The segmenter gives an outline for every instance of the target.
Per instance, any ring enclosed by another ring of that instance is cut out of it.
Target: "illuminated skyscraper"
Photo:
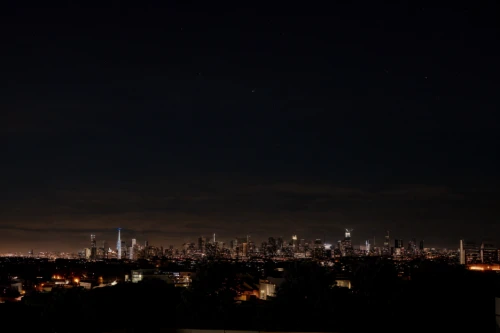
[[[390,233],[388,230],[384,240],[383,247],[383,255],[388,256],[391,254],[390,245]]]
[[[90,259],[92,260],[96,260],[97,258],[97,248],[96,239],[94,234],[91,234],[91,250]]]
[[[118,232],[117,249],[117,259],[121,259],[122,252],[121,245],[122,247],[121,236],[121,228],[118,228]]]
[[[409,241],[407,249],[407,253],[413,255],[417,253],[417,242],[415,238],[413,238]]]
[[[349,239],[349,241],[351,237],[350,233],[354,230],[352,229],[345,229],[345,239]]]
[[[132,247],[129,247],[128,255],[130,260],[134,260],[135,259],[134,254],[135,256],[134,251],[134,247],[130,246]]]
[[[299,244],[298,240],[297,235],[292,235],[292,251],[295,252],[293,253],[298,252],[299,246]]]
[[[352,229],[345,229],[345,235],[344,239],[341,243],[341,251],[343,256],[349,256],[353,254],[353,248],[351,238],[351,232],[354,230]]]

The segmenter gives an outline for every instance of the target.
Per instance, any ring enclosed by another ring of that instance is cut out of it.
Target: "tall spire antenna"
[[[117,259],[121,259],[122,254],[121,241],[121,228],[118,228],[118,232],[117,249]]]
[[[213,235],[213,241],[215,244],[216,241],[215,232]]]

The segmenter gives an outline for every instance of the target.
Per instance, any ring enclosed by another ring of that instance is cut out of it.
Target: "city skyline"
[[[281,239],[288,245],[295,237],[310,244],[317,240],[321,240],[322,244],[328,244],[336,247],[340,241],[342,241],[348,230],[353,248],[358,248],[366,246],[367,241],[371,247],[383,248],[386,241],[386,236],[389,235],[389,247],[393,247],[395,241],[403,241],[403,247],[407,247],[409,242],[414,242],[417,247],[422,241],[425,248],[430,248],[454,250],[459,248],[461,240],[476,242],[481,242],[486,241],[496,244],[492,237],[482,237],[478,238],[464,237],[457,239],[455,243],[451,244],[428,243],[425,239],[416,237],[401,237],[398,233],[387,230],[382,234],[378,234],[374,235],[370,238],[362,238],[356,237],[356,231],[353,229],[344,228],[344,231],[333,236],[328,235],[304,236],[293,234],[288,235],[278,234],[263,236],[255,236],[250,233],[225,237],[221,237],[215,233],[201,234],[193,236],[193,238],[186,238],[182,243],[176,243],[175,239],[147,237],[144,232],[138,233],[134,230],[121,228],[117,228],[104,232],[95,232],[85,235],[90,237],[90,242],[82,239],[75,243],[80,247],[75,247],[74,241],[72,247],[60,248],[38,248],[34,247],[27,249],[16,247],[8,249],[0,249],[0,253],[29,253],[27,254],[49,252],[76,253],[86,248],[90,249],[94,247],[102,248],[105,243],[108,248],[117,253],[119,252],[118,241],[121,241],[126,247],[123,251],[127,250],[131,243],[139,245],[147,243],[150,246],[166,248],[172,246],[176,249],[180,249],[187,244],[196,244],[200,238],[204,238],[207,243],[213,242],[214,238],[228,246],[234,239],[248,238],[259,247],[262,242],[267,242],[269,238]],[[119,236],[118,240],[116,238],[118,230]],[[353,233],[354,237],[350,234]]]

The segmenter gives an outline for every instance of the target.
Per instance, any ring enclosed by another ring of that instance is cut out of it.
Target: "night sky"
[[[270,236],[290,238],[293,233],[304,239],[325,238],[330,244],[342,238],[344,228],[351,228],[355,246],[374,237],[380,246],[386,229],[406,244],[410,238],[425,239],[426,245],[457,248],[460,237],[480,241],[484,236],[500,243],[499,57],[500,33],[495,1],[457,1],[447,8],[436,7],[436,2],[329,1],[320,7],[304,2],[239,1],[223,6],[211,1],[158,1],[145,5],[140,1],[102,1],[104,7],[92,7],[86,1],[54,8],[43,2],[6,1],[0,5],[1,50],[0,129],[0,251],[56,250],[75,251],[90,246],[90,234],[116,245],[116,227],[124,228],[122,239],[148,240],[153,245],[176,245],[215,233],[223,241],[249,234],[259,243]]]

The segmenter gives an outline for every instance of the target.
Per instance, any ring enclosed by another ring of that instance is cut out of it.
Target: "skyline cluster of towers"
[[[259,246],[254,243],[249,236],[232,239],[229,243],[229,247],[223,242],[217,241],[215,233],[210,238],[198,237],[198,244],[192,243],[184,243],[180,252],[176,250],[171,245],[169,249],[172,253],[195,253],[206,254],[214,252],[219,252],[224,249],[229,250],[234,254],[245,257],[253,254],[276,255],[296,254],[311,252],[319,249],[333,251],[339,255],[346,256],[362,253],[377,255],[400,255],[404,253],[416,253],[420,250],[423,250],[423,239],[420,243],[418,249],[416,239],[409,240],[408,248],[403,248],[403,239],[395,239],[393,248],[390,244],[391,240],[389,231],[388,230],[384,238],[383,246],[379,247],[375,246],[375,238],[372,245],[368,239],[358,248],[353,246],[351,234],[353,229],[345,228],[344,237],[335,244],[326,243],[324,239],[317,239],[310,242],[303,239],[299,239],[297,235],[292,235],[291,240],[286,242],[282,237],[270,237]],[[95,235],[91,233],[91,246],[85,256],[91,259],[104,258],[108,258],[108,253],[112,253],[114,258],[121,259],[133,259],[135,254],[140,250],[148,250],[150,247],[146,240],[144,248],[137,245],[136,239],[132,239],[128,247],[122,239],[121,234],[122,228],[117,228],[117,236],[116,251],[107,247],[106,242],[103,242],[103,247],[98,249]],[[149,249],[164,256],[163,247],[157,249]]]
[[[299,239],[297,235],[292,235],[289,242],[280,237],[270,237],[259,246],[254,243],[249,236],[232,239],[228,244],[217,240],[215,232],[211,238],[199,237],[197,243],[184,243],[179,251],[170,246],[168,250],[171,255],[180,254],[191,254],[196,253],[200,254],[223,253],[224,251],[244,257],[257,254],[266,255],[299,255],[313,252],[319,249],[333,252],[341,256],[356,255],[360,253],[387,256],[397,256],[421,253],[424,249],[424,241],[417,242],[413,237],[408,243],[406,248],[403,244],[403,240],[395,238],[391,247],[390,231],[386,232],[382,246],[376,246],[375,237],[372,244],[368,239],[358,247],[353,247],[352,236],[353,229],[346,228],[343,239],[334,244],[326,243],[324,239],[317,239],[309,242],[304,239]],[[98,247],[95,233],[90,235],[90,248],[84,249],[84,256],[89,259],[108,258],[110,253],[116,259],[135,259],[139,251],[145,250],[148,255],[166,255],[167,251],[162,247],[156,248],[149,245],[148,241],[144,241],[144,246],[139,246],[135,239],[131,239],[130,244],[126,245],[121,236],[122,228],[117,228],[117,235],[116,250],[110,249],[104,240],[102,247]],[[461,240],[460,244],[461,262],[482,262],[484,257],[491,255],[496,247],[488,243],[484,243],[480,246],[476,246],[472,243]]]

